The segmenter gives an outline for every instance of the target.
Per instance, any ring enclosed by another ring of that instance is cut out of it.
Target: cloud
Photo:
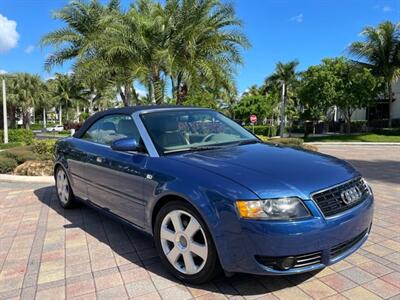
[[[289,19],[289,21],[293,22],[302,23],[304,19],[304,17],[302,13],[301,13],[297,15],[292,17],[292,18]]]
[[[372,7],[374,8],[372,9],[379,10],[385,13],[388,12],[393,11],[393,8],[391,6],[387,5],[376,5]]]
[[[5,74],[9,73],[5,70],[1,69],[0,69],[0,75]]]
[[[384,7],[383,5],[382,11],[384,12],[388,12],[392,10],[392,8],[390,6],[386,5]]]
[[[17,25],[18,24],[14,21],[9,19],[0,14],[0,53],[3,53],[8,51],[11,49],[16,47],[19,39],[19,35],[16,29]]]
[[[29,54],[33,52],[35,50],[35,46],[33,45],[29,45],[27,48],[26,46],[25,53]]]

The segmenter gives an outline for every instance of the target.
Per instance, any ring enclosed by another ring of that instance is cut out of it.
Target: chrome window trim
[[[320,193],[330,190],[358,179],[363,180],[367,187],[369,192],[369,197],[373,196],[372,195],[372,191],[370,187],[364,178],[360,175],[359,175],[345,181],[326,188],[313,192],[309,194],[309,199],[312,201],[319,212],[324,219],[328,220],[337,218],[351,211],[356,208],[360,205],[364,203],[366,201],[363,201],[352,207],[344,211],[334,215],[330,216],[325,216],[318,204],[313,198],[314,195]]]
[[[212,109],[202,108],[198,108],[188,107],[174,108],[176,107],[172,108],[156,108],[148,109],[137,111],[132,114],[132,117],[137,127],[145,145],[150,157],[160,157],[160,155],[153,143],[151,138],[140,116],[141,114],[145,114],[155,112],[166,111],[170,111],[193,110],[206,110],[208,111]]]

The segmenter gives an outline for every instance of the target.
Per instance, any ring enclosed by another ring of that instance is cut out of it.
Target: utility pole
[[[282,82],[282,90],[281,103],[280,120],[280,132],[279,134],[282,139],[284,137],[285,121],[285,86],[285,82]]]
[[[6,95],[6,87],[5,80],[3,77],[2,81],[2,85],[3,103],[3,126],[4,144],[7,144],[8,142],[8,125],[7,114]]]

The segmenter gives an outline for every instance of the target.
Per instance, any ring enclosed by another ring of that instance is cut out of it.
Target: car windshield
[[[192,110],[186,109],[180,110],[170,110],[153,112],[141,114],[142,120],[155,146],[160,153],[165,154],[178,152],[207,150],[222,147],[233,144],[239,144],[249,142],[256,142],[258,139],[235,122],[215,111],[195,109]]]

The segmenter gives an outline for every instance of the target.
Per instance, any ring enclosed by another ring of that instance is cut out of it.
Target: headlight
[[[252,219],[275,220],[289,220],[305,218],[311,216],[308,210],[300,199],[295,197],[290,197],[288,198],[283,198],[262,200],[248,201],[237,201],[236,204],[240,217],[245,218]]]

